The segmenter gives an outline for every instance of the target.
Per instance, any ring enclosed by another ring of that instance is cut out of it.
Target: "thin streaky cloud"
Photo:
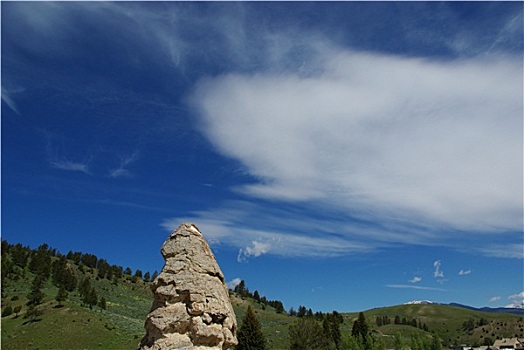
[[[12,110],[17,114],[20,115],[17,105],[12,98],[10,91],[9,93],[2,85],[1,90],[1,97],[2,101],[6,103],[8,107]]]
[[[119,167],[115,168],[110,171],[109,176],[113,178],[124,177],[132,177],[132,174],[129,169],[129,166],[136,162],[139,158],[139,152],[135,152],[129,156],[121,157]]]
[[[88,175],[92,175],[90,169],[89,163],[87,162],[76,162],[64,159],[60,160],[54,160],[50,161],[50,163],[54,168],[67,171],[80,172],[81,172]]]
[[[414,285],[393,284],[389,284],[385,286],[389,288],[409,289],[427,290],[438,291],[448,291],[445,289],[439,288],[429,287]]]

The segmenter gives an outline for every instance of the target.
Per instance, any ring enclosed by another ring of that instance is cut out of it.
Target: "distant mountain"
[[[439,303],[427,300],[415,300],[406,303],[403,305],[429,305],[431,304],[438,305]]]
[[[457,303],[451,303],[447,305],[459,307],[471,310],[486,312],[497,313],[507,313],[511,314],[524,315],[524,308],[511,308],[503,307],[493,308],[487,307],[477,308]]]

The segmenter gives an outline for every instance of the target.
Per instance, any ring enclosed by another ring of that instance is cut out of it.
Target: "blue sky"
[[[282,301],[287,309],[301,305],[324,311],[356,311],[420,299],[497,307],[523,302],[523,4],[519,2],[418,3],[318,2],[181,3],[171,2],[2,2],[2,238],[36,247],[45,242],[66,254],[69,250],[93,253],[113,263],[152,272],[164,266],[159,250],[169,232],[185,221],[194,222],[207,238],[228,281],[243,279],[251,290]]]

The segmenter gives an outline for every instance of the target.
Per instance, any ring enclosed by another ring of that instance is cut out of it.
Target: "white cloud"
[[[494,297],[493,297],[488,301],[492,302],[496,302],[502,299],[501,298],[500,296],[496,296]]]
[[[521,292],[516,294],[513,294],[508,297],[511,301],[506,307],[524,309],[524,291]]]
[[[76,162],[64,159],[58,160],[50,160],[50,164],[54,167],[61,170],[72,171],[76,171],[84,173],[88,175],[92,175],[91,174],[89,166],[89,162]]]
[[[515,308],[524,309],[524,299],[516,301],[515,301],[509,304],[505,305],[506,308]]]
[[[522,291],[522,292],[508,296],[510,297],[507,298],[511,300],[511,301],[512,302],[504,307],[511,308],[520,308],[524,309],[524,291]]]
[[[420,59],[328,50],[318,68],[308,75],[263,73],[250,75],[228,74],[200,81],[190,99],[201,117],[202,130],[220,153],[239,161],[256,181],[235,188],[239,193],[251,197],[322,207],[348,213],[353,217],[378,220],[387,228],[372,238],[378,241],[387,240],[395,233],[402,240],[423,241],[427,244],[449,244],[455,235],[432,235],[431,230],[450,232],[467,231],[461,238],[473,240],[480,232],[487,243],[478,250],[488,247],[505,232],[515,232],[522,224],[522,85],[521,62],[504,56],[440,62]],[[414,229],[412,222],[417,222],[419,229]]]
[[[207,240],[239,248],[239,259],[253,257],[257,254],[269,254],[290,257],[332,257],[336,256],[360,254],[372,251],[377,248],[364,241],[379,234],[371,228],[364,228],[355,233],[353,226],[345,227],[334,218],[330,220],[307,217],[296,207],[288,211],[281,208],[259,205],[243,201],[225,202],[220,208],[207,211],[198,211],[189,216],[165,219],[160,225],[170,232],[183,222],[195,222]],[[396,238],[393,234],[392,241]]]
[[[434,262],[433,265],[435,268],[434,273],[434,277],[439,278],[443,278],[444,276],[444,275],[443,271],[440,270],[441,266],[442,265],[440,260],[438,260]]]
[[[461,269],[458,274],[462,276],[464,275],[468,275],[471,274],[471,269],[466,270],[462,269]]]
[[[422,281],[422,278],[417,276],[414,277],[410,280],[408,281],[411,283],[417,283]]]
[[[427,287],[415,285],[402,285],[394,284],[390,284],[385,286],[389,288],[409,289],[427,290],[438,291],[447,291],[446,289],[430,287]]]
[[[228,288],[232,290],[242,281],[242,279],[237,277],[238,278],[235,278],[231,281],[226,283]]]
[[[508,299],[524,299],[524,291],[521,292],[516,294],[514,294],[509,296]]]
[[[244,248],[239,250],[239,253],[237,259],[239,262],[244,261],[249,258],[252,257],[258,257],[269,252],[271,249],[271,244],[267,242],[253,241],[252,242],[252,247],[248,246]]]

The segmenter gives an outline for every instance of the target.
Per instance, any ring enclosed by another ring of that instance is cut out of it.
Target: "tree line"
[[[421,329],[427,332],[429,330],[426,324],[427,323],[423,323],[418,319],[414,318],[410,320],[409,321],[406,317],[400,318],[400,316],[396,315],[393,320],[394,324],[397,325],[406,325]],[[375,318],[376,324],[378,327],[390,324],[392,323],[391,319],[386,315],[382,315],[384,316],[379,316]]]

